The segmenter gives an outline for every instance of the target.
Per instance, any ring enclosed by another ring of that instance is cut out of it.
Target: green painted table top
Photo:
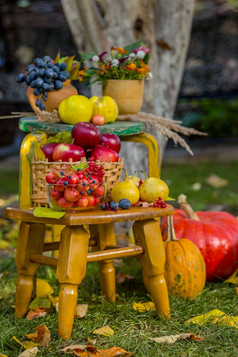
[[[52,123],[45,121],[39,121],[35,115],[31,117],[24,117],[19,120],[19,127],[22,131],[27,132],[33,132],[42,131],[49,134],[56,134],[63,131],[71,132],[73,125],[66,124],[62,123]],[[101,133],[113,133],[119,136],[124,136],[140,134],[146,132],[146,127],[144,123],[137,122],[123,121],[116,121],[110,124],[106,124],[102,126],[98,126]]]

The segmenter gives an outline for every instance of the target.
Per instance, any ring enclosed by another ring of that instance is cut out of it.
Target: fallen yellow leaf
[[[238,268],[229,278],[224,281],[226,283],[231,283],[237,285],[238,285]]]
[[[96,334],[105,336],[109,336],[114,334],[114,330],[112,329],[108,326],[103,326],[105,327],[99,328],[93,331],[93,334]]]
[[[54,308],[55,307],[56,307],[57,302],[58,304],[59,298],[58,296],[55,297],[51,295],[49,295],[48,298],[51,302]]]
[[[38,343],[42,346],[44,346],[48,347],[51,336],[51,334],[49,330],[48,329],[45,324],[38,326],[34,329],[36,329],[36,332],[31,334],[26,334],[26,337],[34,342]]]
[[[46,281],[42,279],[36,279],[36,297],[41,298],[43,298],[47,297],[54,292],[52,288],[47,281]]]
[[[220,177],[215,174],[211,174],[208,178],[207,176],[206,182],[211,186],[215,188],[219,188],[226,187],[228,184],[228,180],[224,179]]]
[[[214,309],[209,312],[192,318],[184,322],[187,323],[185,324],[192,323],[202,325],[208,322],[212,323],[216,323],[227,326],[231,326],[237,328],[238,328],[238,316],[229,316],[223,312],[217,309]]]
[[[37,347],[33,347],[33,348],[26,350],[19,355],[17,356],[20,357],[31,357],[36,356],[37,352],[38,354],[38,349]]]
[[[76,307],[75,316],[79,318],[83,318],[86,314],[88,309],[88,305],[86,304],[78,304]]]
[[[50,308],[51,306],[51,301],[47,298],[43,298],[45,299],[37,297],[30,303],[29,308],[32,309],[36,309],[37,307],[46,308]]]
[[[140,312],[153,311],[155,310],[155,306],[153,302],[149,301],[151,302],[142,303],[138,303],[134,302],[133,305],[133,309]]]
[[[9,357],[5,355],[0,353],[0,357]]]
[[[152,340],[156,342],[157,343],[166,343],[171,344],[175,343],[178,339],[186,339],[190,338],[196,341],[201,341],[205,339],[203,337],[197,336],[193,333],[180,333],[182,334],[174,335],[164,336],[160,337],[150,338],[150,340]]]
[[[97,348],[93,346],[83,345],[71,345],[59,350],[62,352],[67,353],[70,351],[73,351],[74,355],[80,357],[128,357],[132,356],[133,353],[126,351],[119,347],[113,347],[106,349],[97,349]]]

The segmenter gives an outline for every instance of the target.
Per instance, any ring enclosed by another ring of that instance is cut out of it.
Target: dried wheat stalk
[[[193,155],[193,153],[191,149],[184,139],[176,133],[188,136],[191,135],[208,135],[192,128],[181,127],[181,121],[175,120],[154,115],[142,112],[137,113],[139,114],[131,115],[119,115],[117,120],[125,121],[126,120],[133,121],[142,122],[149,126],[153,130],[159,131],[163,135],[166,140],[171,139],[173,140],[175,144],[179,143],[182,147],[186,149],[186,151]]]

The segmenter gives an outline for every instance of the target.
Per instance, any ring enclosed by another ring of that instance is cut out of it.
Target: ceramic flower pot
[[[77,89],[71,84],[71,80],[67,79],[63,84],[63,85],[62,89],[56,90],[54,90],[48,93],[47,102],[43,101],[45,104],[47,113],[48,112],[52,112],[54,109],[57,110],[60,103],[65,99],[73,95],[77,95],[78,93]],[[33,88],[29,87],[27,89],[27,98],[33,110],[36,114],[39,120],[42,120],[40,116],[37,112],[39,112],[39,108],[35,106],[35,102],[37,98],[33,93]]]
[[[103,96],[111,96],[116,102],[118,106],[119,112],[120,115],[129,114],[137,114],[140,110],[143,104],[144,80],[107,80],[107,84],[103,90]]]

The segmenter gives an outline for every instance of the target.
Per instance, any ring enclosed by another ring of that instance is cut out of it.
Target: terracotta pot
[[[103,91],[103,96],[110,96],[116,101],[119,110],[119,114],[137,114],[140,110],[143,104],[144,80],[107,80],[107,84]]]
[[[46,111],[51,112],[55,109],[57,110],[60,103],[65,99],[73,95],[77,95],[78,93],[77,89],[71,84],[71,80],[67,79],[63,84],[63,85],[62,89],[56,90],[54,90],[50,92],[48,92],[48,96],[46,102],[44,101],[46,108]],[[36,111],[40,111],[38,107],[36,107],[35,102],[38,97],[36,97],[33,93],[34,88],[28,87],[27,90],[27,98],[33,110],[36,114],[39,120],[42,120]]]

